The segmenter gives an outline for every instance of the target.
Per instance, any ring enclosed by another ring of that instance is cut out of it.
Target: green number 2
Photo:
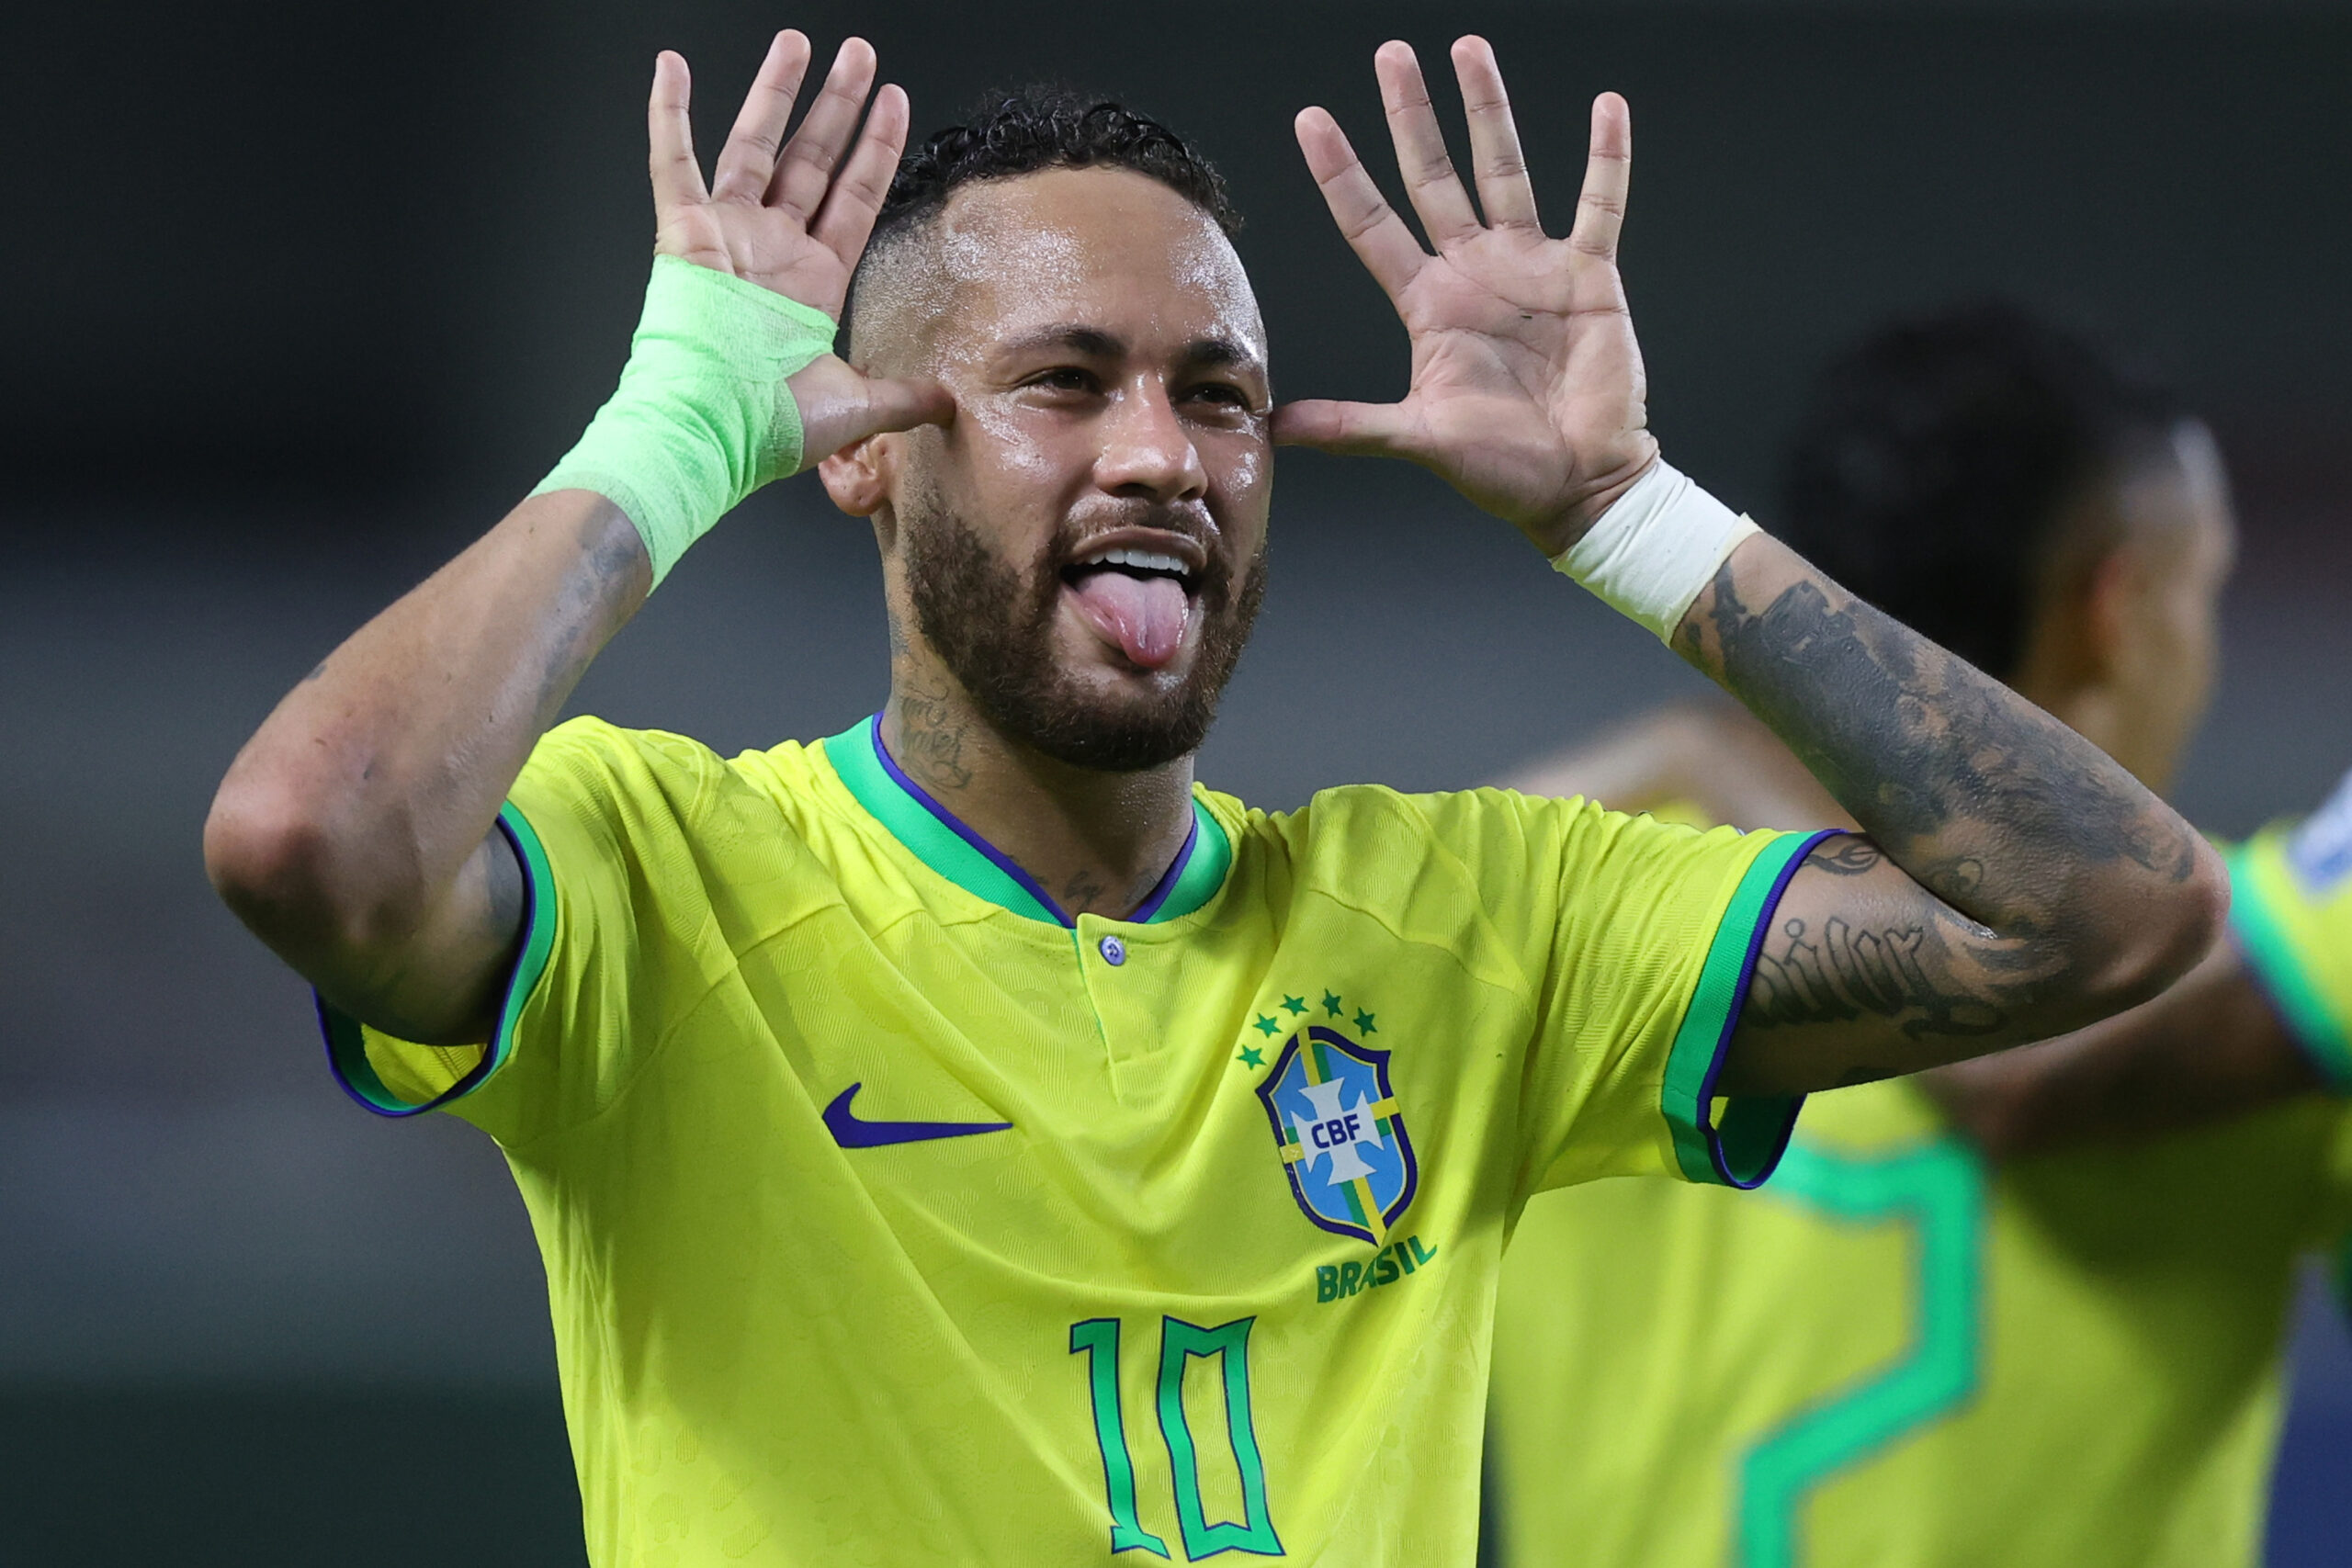
[[[1953,1408],[1974,1387],[1978,1367],[1984,1178],[1979,1157],[1956,1140],[1944,1140],[1882,1159],[1849,1159],[1803,1145],[1792,1146],[1766,1191],[1842,1221],[1897,1221],[1910,1226],[1918,1296],[1910,1345],[1893,1364],[1790,1417],[1749,1450],[1740,1466],[1736,1558],[1738,1568],[1792,1568],[1799,1561],[1799,1520],[1804,1500],[1837,1471],[1855,1464]]]
[[[1248,1364],[1248,1339],[1254,1317],[1207,1328],[1163,1316],[1156,1394],[1159,1425],[1170,1456],[1177,1517],[1187,1559],[1193,1562],[1228,1551],[1279,1556],[1283,1551],[1271,1520],[1262,1458],[1253,1431]],[[1144,1528],[1138,1515],[1136,1477],[1120,1403],[1118,1371],[1121,1323],[1116,1318],[1095,1318],[1071,1325],[1069,1350],[1088,1355],[1091,1412],[1105,1479],[1113,1554],[1139,1549],[1167,1559],[1166,1541]],[[1202,1495],[1197,1448],[1182,1395],[1183,1375],[1191,1359],[1213,1357],[1221,1362],[1227,1441],[1240,1477],[1245,1517],[1243,1521],[1208,1522]]]

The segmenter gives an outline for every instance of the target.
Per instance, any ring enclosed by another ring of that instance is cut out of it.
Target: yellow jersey
[[[2352,1223],[2352,1120],[2340,1101],[2316,1095],[2192,1134],[1987,1165],[1917,1088],[1898,1080],[1813,1096],[1778,1175],[1754,1196],[1614,1181],[1541,1197],[1528,1206],[1505,1264],[1494,1357],[1490,1433],[1502,1562],[1522,1568],[2255,1568],[2281,1410],[2281,1354],[2299,1258],[2340,1239]],[[2233,852],[2233,934],[2270,988],[2287,987],[2314,1060],[2326,1066],[2352,1024],[2352,906],[2336,861],[2325,885],[2291,872],[2292,837],[2274,829]]]
[[[1530,1192],[1586,1178],[1661,1172],[1724,1182],[1758,1180],[1784,1145],[1794,1101],[1714,1102],[1713,1080],[1773,905],[1815,836],[1699,831],[1500,791],[1414,797],[1370,787],[1325,792],[1295,815],[1267,815],[1200,789],[1188,846],[1135,919],[1074,917],[895,767],[872,719],[832,739],[722,759],[689,739],[573,720],[539,743],[502,816],[530,886],[526,941],[494,1038],[486,1049],[408,1045],[326,1012],[331,1055],[351,1090],[387,1114],[446,1105],[492,1135],[507,1156],[542,1247],[591,1557],[599,1564],[1053,1563],[1250,1555],[1342,1565],[1470,1562],[1494,1282],[1505,1234]]]

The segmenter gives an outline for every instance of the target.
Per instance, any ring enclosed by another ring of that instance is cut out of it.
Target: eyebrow
[[[1009,341],[1004,346],[1008,351],[1018,352],[1046,348],[1063,348],[1091,357],[1112,358],[1121,356],[1126,346],[1121,339],[1101,329],[1076,323],[1054,323],[1033,330]]]
[[[1248,369],[1261,368],[1261,363],[1258,355],[1245,345],[1227,338],[1211,337],[1194,340],[1186,345],[1184,360],[1195,366]]]
[[[1041,349],[1059,348],[1094,358],[1120,358],[1127,350],[1128,344],[1114,333],[1080,323],[1052,323],[1022,334],[1004,344],[1005,350],[1015,354]],[[1261,357],[1247,345],[1219,335],[1196,339],[1185,344],[1182,356],[1182,362],[1194,367],[1252,369],[1261,367]]]

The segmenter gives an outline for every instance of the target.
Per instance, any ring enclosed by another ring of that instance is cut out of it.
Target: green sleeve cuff
[[[2255,980],[2289,1034],[2328,1086],[2337,1093],[2352,1093],[2352,1036],[2320,988],[2277,905],[2278,893],[2258,869],[2254,851],[2258,840],[2233,847],[2225,853],[2233,889],[2228,930]]]
[[[1750,1189],[1763,1184],[1784,1154],[1804,1096],[1747,1097],[1730,1102],[1718,1123],[1712,1110],[1722,1066],[1752,982],[1755,966],[1781,897],[1799,866],[1816,845],[1844,830],[1829,829],[1808,834],[1780,834],[1749,863],[1716,930],[1682,1022],[1670,1049],[1661,1098],[1680,1173],[1686,1179]]]
[[[512,1054],[519,1015],[548,966],[554,943],[557,910],[554,886],[542,844],[519,809],[510,802],[502,808],[496,824],[514,851],[525,880],[525,935],[504,992],[494,1032],[477,1064],[444,1090],[422,1101],[406,1099],[385,1083],[369,1055],[365,1025],[318,998],[316,1003],[332,1072],[344,1090],[365,1109],[385,1117],[407,1117],[439,1109],[473,1093],[503,1066]]]

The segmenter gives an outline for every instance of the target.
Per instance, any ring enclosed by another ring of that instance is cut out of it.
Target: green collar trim
[[[1160,900],[1156,909],[1149,908],[1150,899],[1142,908],[1148,910],[1141,923],[1161,923],[1189,915],[1205,906],[1222,887],[1232,863],[1232,847],[1224,828],[1196,795],[1193,801],[1194,830],[1157,895]]]
[[[931,869],[970,894],[1027,919],[1072,929],[1076,924],[1034,877],[933,797],[898,767],[880,739],[878,715],[821,742],[826,757],[848,791],[896,840]],[[1205,905],[1222,886],[1233,858],[1229,839],[1212,813],[1195,796],[1193,829],[1165,876],[1127,923],[1160,923],[1191,914]]]

